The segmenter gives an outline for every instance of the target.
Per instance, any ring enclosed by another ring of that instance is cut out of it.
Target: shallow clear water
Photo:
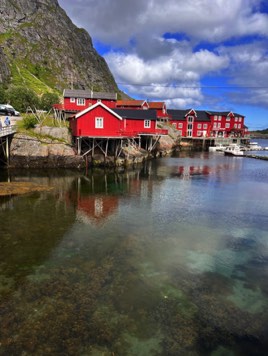
[[[245,355],[268,355],[268,232],[268,161],[238,157],[226,157],[220,153],[197,153],[147,162],[143,167],[117,173],[100,170],[90,171],[87,175],[70,172],[10,172],[9,176],[2,174],[1,180],[33,181],[54,187],[52,191],[0,199],[1,236],[0,241],[0,326],[0,355]]]

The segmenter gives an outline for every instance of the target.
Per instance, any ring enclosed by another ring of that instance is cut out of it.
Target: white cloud
[[[158,56],[153,59],[147,60],[141,58],[135,53],[130,54],[121,52],[111,52],[105,56],[105,58],[109,65],[117,80],[120,82],[135,84],[149,84],[157,82],[159,83],[176,82],[187,82],[198,81],[202,75],[212,72],[220,70],[227,67],[229,63],[228,57],[225,55],[220,56],[206,50],[201,50],[197,52],[191,52],[189,47],[185,52],[175,49],[166,55]]]
[[[59,2],[68,12],[77,24],[87,29],[92,36],[97,40],[115,45],[125,45],[130,39],[138,37],[144,33],[162,36],[165,32],[173,32],[184,33],[198,41],[202,40],[219,42],[234,36],[263,34],[261,35],[268,35],[268,15],[256,11],[260,2],[260,0],[170,0],[165,0],[165,2],[158,0],[137,0],[133,1],[119,0],[104,0],[97,2],[93,0],[82,0],[74,2],[73,0],[60,0]]]
[[[192,107],[213,101],[212,92],[210,97],[206,96],[200,88],[201,81],[205,78],[220,75],[227,78],[227,85],[248,86],[262,87],[266,85],[268,78],[267,42],[268,32],[268,14],[260,12],[262,0],[165,0],[165,2],[158,0],[103,0],[98,2],[91,0],[59,0],[59,3],[77,25],[86,29],[95,41],[110,45],[118,50],[106,54],[105,58],[117,82],[132,84],[125,87],[130,95],[153,99],[166,100],[169,107]],[[267,95],[267,89],[258,88],[254,90],[248,90],[246,96],[244,89],[228,93],[221,91],[218,98],[215,90],[215,105],[226,101],[226,105],[234,103],[245,102],[257,105],[268,106]],[[248,41],[252,43],[241,46],[222,46],[223,40],[234,44],[234,40]],[[180,41],[173,38],[167,40],[162,37],[166,33],[179,34]],[[193,50],[198,45],[199,51]],[[203,44],[212,43],[210,47]]]

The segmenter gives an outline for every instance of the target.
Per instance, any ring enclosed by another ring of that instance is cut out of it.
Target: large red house
[[[210,118],[211,122],[211,126],[210,135],[212,137],[244,137],[246,129],[244,122],[244,116],[240,114],[229,112],[213,112],[209,111],[208,114]]]
[[[167,134],[167,130],[163,130],[157,129],[156,122],[156,111],[147,110],[115,109],[110,108],[101,102],[98,102],[93,105],[88,107],[84,110],[79,112],[74,116],[70,118],[70,128],[74,137],[97,137],[95,138],[106,137],[116,138],[125,137],[138,137],[138,135],[152,135]]]
[[[180,136],[185,137],[208,137],[210,130],[210,118],[206,111],[197,111],[193,109],[187,110],[176,110],[170,109],[172,110],[168,110],[169,117],[170,117],[169,121],[173,126],[175,128],[179,131]]]

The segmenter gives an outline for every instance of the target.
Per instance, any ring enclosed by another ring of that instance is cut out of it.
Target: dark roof
[[[232,111],[226,111],[222,112],[218,111],[207,111],[209,114],[214,115],[228,116],[231,112]],[[234,116],[237,116],[244,117],[246,116],[233,112],[232,112]]]
[[[89,90],[73,89],[64,89],[63,96],[66,98],[74,97],[74,98],[101,99],[113,100],[117,100],[117,93],[97,92],[93,92]]]
[[[171,115],[172,119],[175,120],[185,121],[186,120],[186,116],[191,110],[192,109],[182,110],[171,109],[167,110],[168,114]],[[210,119],[207,111],[199,110],[194,110],[197,116],[196,117],[195,121],[206,121],[210,122]]]
[[[148,120],[156,120],[157,118],[156,111],[152,110],[148,110],[128,109],[112,109],[112,110],[123,118],[131,119]]]

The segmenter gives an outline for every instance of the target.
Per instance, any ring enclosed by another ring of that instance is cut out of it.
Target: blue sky
[[[94,47],[106,60],[120,88],[134,98],[167,102],[168,108],[189,108],[209,110],[233,111],[246,116],[246,123],[250,130],[268,128],[268,0],[164,0],[103,0],[98,2],[91,0],[59,0],[59,4],[76,25],[86,29],[92,38]]]

